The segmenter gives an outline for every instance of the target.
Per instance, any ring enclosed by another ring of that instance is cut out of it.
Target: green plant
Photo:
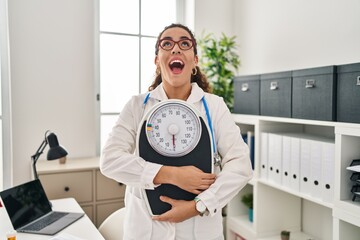
[[[200,48],[200,54],[201,56],[200,65],[208,79],[211,85],[213,93],[223,98],[231,113],[233,109],[234,94],[233,85],[233,78],[237,73],[237,71],[240,65],[240,59],[238,54],[236,51],[237,46],[235,40],[236,36],[228,37],[223,32],[221,36],[218,40],[213,34],[208,34],[204,36],[199,39],[198,44]]]
[[[253,209],[253,193],[250,193],[243,195],[241,199],[242,203],[244,203],[244,206],[245,204],[248,208]]]
[[[290,238],[290,232],[288,231],[283,230],[282,232],[281,230],[281,240],[289,240]]]

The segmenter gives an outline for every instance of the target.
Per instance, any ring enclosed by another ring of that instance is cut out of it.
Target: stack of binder
[[[260,137],[261,154],[260,159],[260,177],[268,181],[319,199],[323,201],[331,203],[334,195],[335,151],[335,144],[333,139],[322,138],[300,133],[277,133],[261,132]]]
[[[360,200],[360,159],[356,159],[352,161],[349,167],[347,167],[348,170],[353,171],[352,175],[351,175],[350,179],[354,184],[351,189],[351,191],[353,195],[352,201],[355,201],[358,197]]]

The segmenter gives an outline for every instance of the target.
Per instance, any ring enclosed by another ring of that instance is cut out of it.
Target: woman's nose
[[[180,54],[180,50],[179,49],[175,49],[175,47],[172,51],[172,54]]]
[[[180,48],[178,44],[179,43],[175,44],[175,45],[172,50],[172,54],[180,54],[181,52],[180,53]]]

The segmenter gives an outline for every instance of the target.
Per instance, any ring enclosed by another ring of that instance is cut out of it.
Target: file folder
[[[322,177],[321,192],[323,201],[327,202],[332,203],[334,198],[334,187],[335,165],[335,143],[333,142],[324,142],[322,146]]]
[[[267,179],[268,179],[268,133],[266,132],[261,132],[261,137],[260,160],[260,178]]]
[[[321,192],[322,178],[322,141],[314,140],[310,140],[310,170],[310,192],[312,197],[321,199],[321,195],[322,191]]]
[[[282,159],[282,135],[278,134],[270,133],[268,135],[268,166],[269,164],[268,180],[269,180],[277,184],[281,185],[281,175],[282,167],[281,169]]]
[[[290,166],[290,176],[291,174],[290,183],[291,189],[295,190],[296,191],[300,191],[300,137],[294,137],[296,136],[292,137],[291,138],[291,147]]]
[[[310,195],[311,193],[310,171],[311,165],[310,166],[311,156],[311,140],[303,138],[300,141],[300,192],[304,194]]]
[[[282,150],[282,172],[281,170],[282,176],[282,184],[284,187],[291,188],[291,143],[291,137],[289,136],[284,135],[282,139],[282,145],[283,143]]]
[[[249,148],[250,154],[250,158],[252,166],[253,171],[254,170],[255,162],[255,141],[254,132],[250,131],[248,131],[247,134],[247,143]]]

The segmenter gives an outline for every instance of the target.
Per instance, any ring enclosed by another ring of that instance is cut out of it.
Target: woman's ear
[[[154,64],[157,65],[158,65],[158,56],[156,55],[154,59]]]
[[[194,57],[195,61],[196,66],[198,63],[198,57],[197,55]]]

